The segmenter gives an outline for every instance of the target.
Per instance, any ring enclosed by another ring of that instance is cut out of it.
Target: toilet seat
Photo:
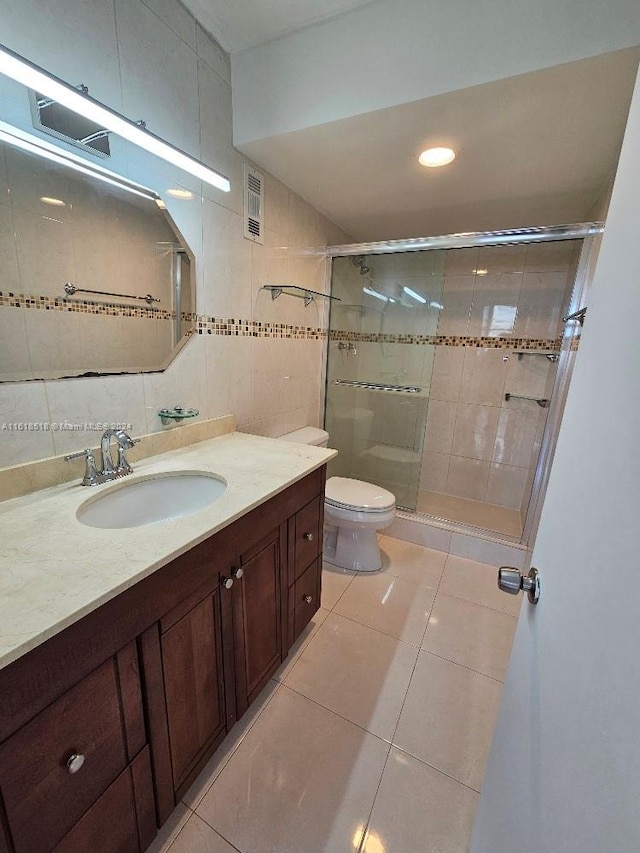
[[[326,482],[325,495],[325,504],[340,510],[349,510],[367,514],[383,514],[395,507],[395,495],[383,488],[373,484],[350,478],[332,477]]]

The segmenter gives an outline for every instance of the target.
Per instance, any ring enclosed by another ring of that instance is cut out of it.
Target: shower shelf
[[[260,289],[270,291],[273,301],[283,294],[303,299],[306,307],[313,302],[317,296],[319,297],[331,300],[340,301],[340,299],[329,294],[315,291],[295,285],[263,285]]]
[[[553,363],[557,362],[559,357],[559,353],[555,351],[514,350],[514,355],[518,355],[518,360],[521,361],[524,356],[543,356]]]
[[[511,399],[515,399],[526,400],[530,401],[535,402],[542,408],[548,408],[549,400],[545,398],[537,398],[529,396],[510,394],[512,393],[505,393],[505,400],[508,401]]]

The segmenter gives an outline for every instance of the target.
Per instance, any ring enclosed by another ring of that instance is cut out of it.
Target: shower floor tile
[[[523,526],[520,511],[499,506],[488,503],[445,494],[421,490],[418,494],[417,505],[417,512],[440,518],[489,530],[519,539],[522,533]]]

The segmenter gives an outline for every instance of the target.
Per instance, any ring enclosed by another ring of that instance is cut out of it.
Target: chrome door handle
[[[497,581],[499,589],[509,594],[516,595],[522,590],[526,592],[530,603],[535,604],[538,602],[540,595],[540,575],[537,569],[532,567],[526,576],[523,576],[521,572],[516,568],[504,566],[499,568]]]

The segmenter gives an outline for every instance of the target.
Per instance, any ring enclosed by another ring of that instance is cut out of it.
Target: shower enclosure
[[[330,464],[329,474],[358,478],[381,485],[394,493],[399,507],[459,525],[486,530],[517,541],[527,541],[553,452],[552,430],[558,425],[581,323],[562,319],[580,306],[593,236],[602,230],[599,222],[581,225],[332,247],[332,301],[328,350],[325,425],[340,455]]]

